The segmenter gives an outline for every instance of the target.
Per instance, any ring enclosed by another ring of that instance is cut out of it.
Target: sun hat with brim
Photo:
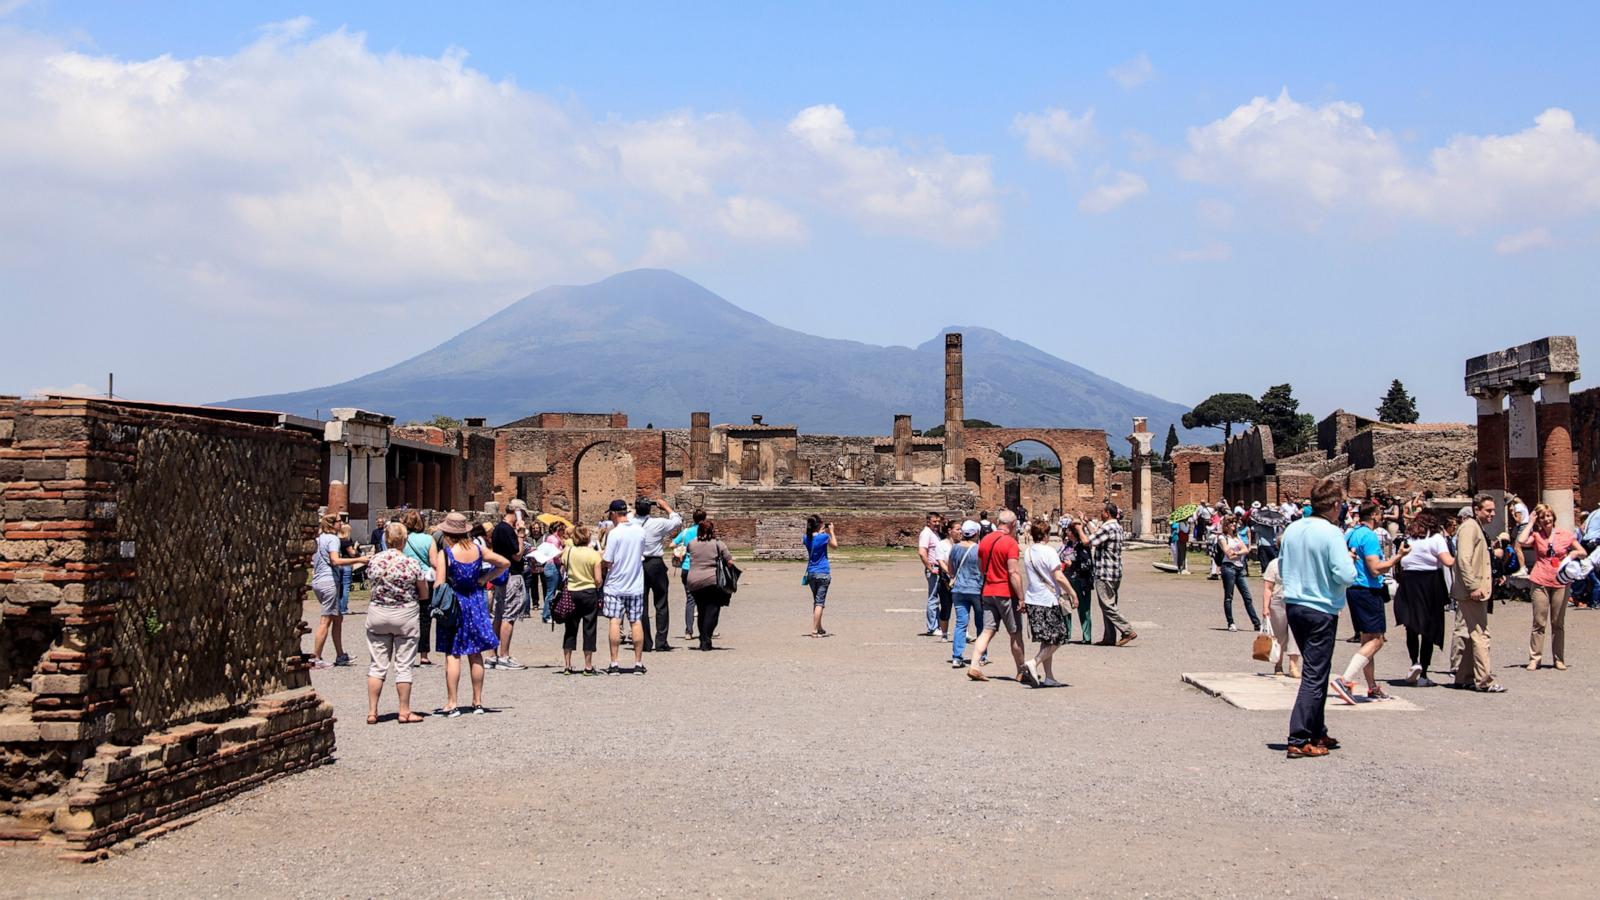
[[[439,533],[455,536],[462,536],[471,533],[471,527],[466,517],[462,513],[454,512],[446,516],[438,527]]]

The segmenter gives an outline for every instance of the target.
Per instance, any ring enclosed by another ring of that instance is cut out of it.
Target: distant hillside
[[[889,434],[893,414],[910,412],[917,428],[930,428],[943,422],[943,332],[914,349],[823,338],[774,325],[668,270],[634,270],[589,285],[551,287],[532,294],[436,347],[391,367],[339,384],[286,394],[240,398],[224,404],[305,413],[353,405],[390,414],[403,421],[441,414],[485,417],[494,425],[543,410],[625,411],[634,425],[687,426],[690,411],[710,410],[713,422],[745,422],[753,412],[811,433]],[[1108,430],[1114,450],[1122,454],[1133,415],[1147,415],[1159,439],[1187,408],[1133,389],[984,327],[952,326],[965,334],[965,415],[1011,426],[1093,427]]]

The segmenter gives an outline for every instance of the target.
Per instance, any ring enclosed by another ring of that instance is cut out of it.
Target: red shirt
[[[1019,559],[1019,546],[1015,539],[1008,534],[997,531],[985,537],[979,545],[980,562],[984,576],[982,596],[1012,598],[1008,562]]]
[[[1528,577],[1535,584],[1550,588],[1557,588],[1561,586],[1557,576],[1557,568],[1574,545],[1574,533],[1556,526],[1548,539],[1536,531],[1530,532],[1532,548],[1535,552],[1535,563]]]

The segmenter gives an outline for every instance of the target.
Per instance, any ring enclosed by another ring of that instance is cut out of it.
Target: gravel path
[[[71,866],[27,850],[0,850],[0,896],[253,896],[1016,895],[1593,897],[1600,795],[1591,760],[1600,722],[1600,613],[1568,613],[1570,672],[1523,672],[1529,606],[1500,607],[1492,620],[1497,668],[1511,692],[1497,697],[1398,686],[1423,712],[1337,716],[1343,748],[1326,760],[1285,761],[1286,714],[1241,712],[1178,682],[1180,671],[1251,671],[1249,631],[1222,632],[1219,583],[1151,572],[1148,553],[1130,558],[1124,605],[1142,638],[1126,649],[1067,646],[1056,657],[1066,689],[1031,691],[1004,679],[975,685],[947,666],[949,647],[920,636],[920,607],[922,582],[914,561],[837,563],[824,640],[807,639],[809,602],[796,564],[754,564],[721,625],[723,651],[647,655],[649,675],[584,679],[558,675],[559,635],[525,622],[514,645],[528,672],[490,672],[487,700],[499,713],[406,726],[364,724],[364,668],[317,671],[314,684],[337,706],[339,762],[236,798],[191,827],[96,866]],[[443,703],[441,668],[418,681],[419,709]],[[1405,673],[1402,632],[1379,657],[1380,676]],[[1003,643],[990,674],[1012,674]],[[1335,661],[1341,667],[1354,647],[1340,643]],[[674,632],[682,599],[674,583]]]

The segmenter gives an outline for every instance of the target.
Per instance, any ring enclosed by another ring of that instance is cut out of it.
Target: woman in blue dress
[[[498,642],[489,613],[485,585],[506,571],[510,561],[473,541],[469,522],[462,513],[450,513],[439,527],[441,553],[435,556],[435,583],[447,584],[455,594],[456,614],[440,621],[437,648],[447,653],[445,669],[447,703],[439,713],[454,719],[462,714],[457,697],[462,656],[468,658],[472,693],[472,713],[485,713],[481,700],[484,675],[483,652],[498,649]]]

